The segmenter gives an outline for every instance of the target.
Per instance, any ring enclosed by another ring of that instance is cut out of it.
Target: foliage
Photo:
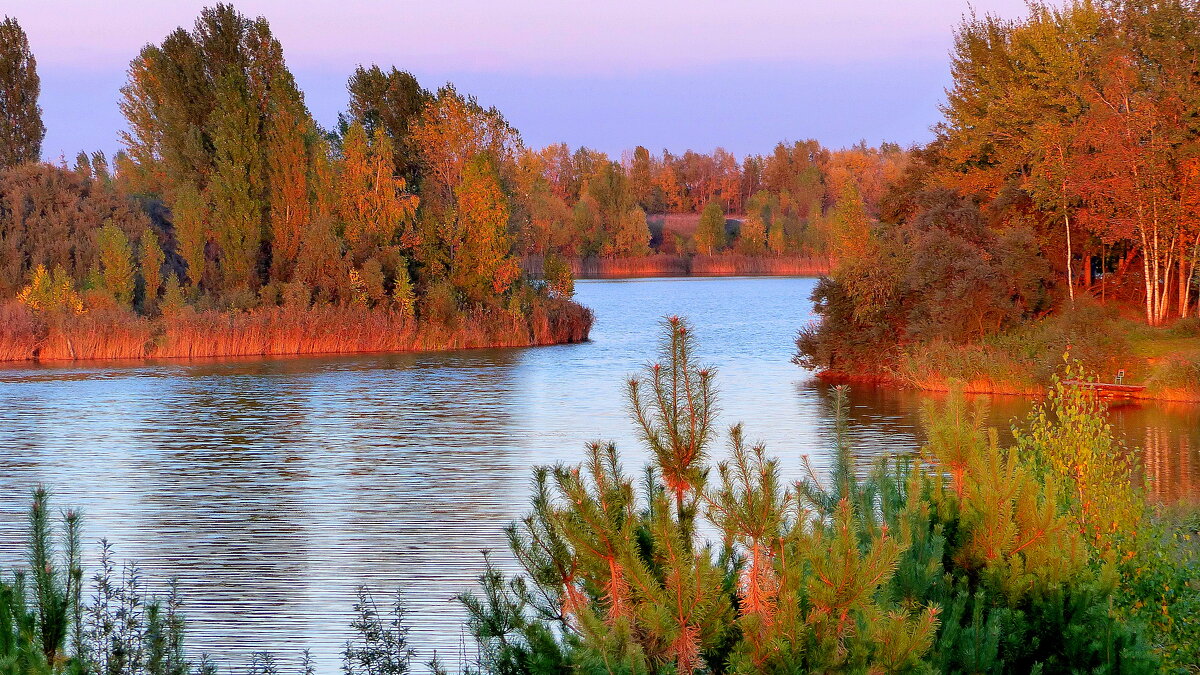
[[[730,459],[716,465],[718,482],[710,482],[707,451],[711,393],[700,368],[690,363],[691,343],[685,322],[671,321],[663,351],[670,361],[649,367],[646,383],[631,383],[631,407],[642,428],[654,461],[638,484],[621,470],[615,447],[593,443],[584,465],[537,470],[532,512],[509,530],[510,545],[524,573],[507,580],[490,566],[481,596],[465,595],[485,672],[560,672],[565,663],[612,672],[1150,672],[1187,663],[1190,647],[1169,632],[1195,630],[1187,614],[1200,595],[1188,578],[1196,547],[1180,546],[1189,529],[1148,527],[1146,505],[1132,483],[1133,467],[1103,421],[1103,406],[1083,390],[1060,385],[1031,416],[1012,447],[1002,447],[959,396],[926,411],[927,444],[918,459],[884,461],[862,479],[853,462],[840,411],[834,468],[825,485],[814,478],[790,488],[780,482],[777,461],[746,441],[739,425],[730,431]],[[722,534],[719,546],[699,538],[704,529]]]
[[[35,59],[29,48],[27,36],[15,18],[5,16],[0,23],[0,169],[39,160],[45,128],[41,118],[42,111],[38,103],[40,83]]]
[[[141,242],[139,259],[137,264],[141,274],[142,286],[142,306],[148,312],[157,306],[158,297],[162,286],[162,270],[165,260],[163,251],[160,245],[158,235],[152,230],[148,230],[141,236]]]
[[[390,604],[386,614],[381,612],[371,593],[364,588],[358,588],[354,610],[356,617],[350,626],[356,631],[356,639],[347,642],[343,654],[345,675],[401,675],[408,673],[414,653],[408,646],[407,634],[409,629],[403,624],[404,610],[402,601],[398,594],[394,602]]]
[[[61,266],[56,266],[52,272],[48,272],[44,266],[39,265],[35,268],[31,281],[17,296],[18,301],[34,310],[46,312],[55,312],[64,311],[78,314],[83,311],[83,302]]]
[[[574,294],[574,277],[569,263],[555,252],[551,251],[544,256],[543,263],[543,276],[549,289],[550,294],[554,297],[570,299]]]
[[[109,294],[122,306],[128,306],[132,303],[135,286],[135,265],[130,244],[124,233],[113,224],[108,223],[99,230],[97,234],[101,280],[103,288]]]
[[[88,274],[100,266],[99,232],[105,224],[118,228],[129,241],[137,240],[149,225],[149,218],[133,200],[91,178],[81,179],[75,172],[42,164],[27,164],[0,171],[0,242],[0,292],[10,298],[16,294],[40,265],[49,270],[59,266],[75,286],[80,286]]]
[[[712,201],[707,204],[702,212],[695,236],[696,251],[701,254],[708,255],[721,251],[726,246],[726,217],[724,209],[718,202]]]

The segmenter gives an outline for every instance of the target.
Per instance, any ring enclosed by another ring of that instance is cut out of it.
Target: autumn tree
[[[396,177],[393,162],[394,154],[389,136],[381,132],[369,136],[362,124],[355,122],[349,128],[343,140],[341,171],[339,179],[339,214],[344,225],[346,239],[360,261],[372,252],[384,247],[399,243],[411,222],[417,206],[417,196],[405,193],[405,179]],[[413,246],[412,233],[408,232],[407,249]]]
[[[0,171],[0,294],[11,297],[24,286],[38,264],[51,271],[59,267],[74,284],[81,285],[90,272],[99,265],[98,230],[106,223],[118,227],[129,241],[137,240],[149,225],[149,218],[137,204],[124,195],[107,188],[94,179],[81,177],[74,171],[39,163],[26,163]]]
[[[283,282],[291,281],[295,263],[299,256],[303,238],[312,216],[310,174],[313,153],[325,149],[315,141],[316,130],[306,112],[289,97],[276,94],[272,103],[273,110],[266,129],[266,171],[268,202],[269,236],[271,247],[271,279]]]
[[[269,269],[266,246],[278,228],[288,251],[298,224],[287,219],[295,217],[299,190],[297,132],[310,128],[307,111],[283,56],[283,51],[264,18],[248,19],[226,4],[203,9],[192,30],[176,29],[157,45],[148,45],[130,65],[128,82],[122,90],[121,108],[129,127],[122,135],[131,175],[128,180],[140,191],[162,196],[173,209],[178,209],[179,193],[200,205],[185,204],[184,212],[203,212],[211,234],[207,239],[218,248],[211,292],[257,290]],[[195,284],[204,273],[192,269],[189,274]],[[286,221],[280,228],[273,227],[276,217]],[[188,263],[200,262],[195,254]]]
[[[467,163],[455,191],[458,206],[456,222],[450,241],[451,280],[468,300],[482,302],[493,295],[505,292],[519,276],[519,267],[510,253],[510,242],[507,232],[510,209],[509,201],[501,186],[499,175],[492,158],[485,154],[480,154]]]
[[[767,226],[764,222],[761,215],[752,213],[747,215],[740,225],[736,246],[738,252],[747,255],[759,255],[766,249],[767,237]]]
[[[631,190],[635,199],[643,210],[653,212],[658,205],[655,190],[652,161],[648,149],[642,146],[637,146],[631,156],[628,171]]]
[[[467,165],[481,154],[489,154],[500,167],[512,162],[516,151],[520,146],[520,136],[495,108],[483,108],[474,97],[461,95],[450,84],[439,90],[425,105],[420,116],[412,125],[412,140],[419,150],[428,185],[423,185],[423,197],[437,206],[453,204],[457,187],[462,180]]]
[[[15,18],[7,17],[0,23],[0,169],[25,162],[34,162],[40,160],[42,143],[45,133],[45,128],[41,117],[42,111],[38,103],[40,84],[35,58],[30,50],[27,37]]]

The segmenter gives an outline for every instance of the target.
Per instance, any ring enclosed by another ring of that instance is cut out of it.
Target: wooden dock
[[[1103,397],[1122,398],[1132,397],[1145,390],[1146,386],[1117,383],[1094,382],[1079,380],[1065,380],[1064,384],[1094,391]]]

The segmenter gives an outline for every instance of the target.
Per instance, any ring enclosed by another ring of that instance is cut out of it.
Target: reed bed
[[[0,307],[0,361],[49,361],[159,358],[196,358],[374,352],[431,351],[493,347],[513,347],[586,341],[594,318],[589,309],[565,300],[539,298],[525,314],[497,308],[477,308],[456,315],[444,323],[423,322],[399,311],[359,307],[321,306],[300,310],[272,306],[243,312],[195,311],[188,309],[154,321],[123,310],[98,310],[76,315],[42,317],[14,303]]]
[[[691,260],[691,274],[697,276],[816,276],[828,274],[831,267],[829,258],[817,256],[751,256],[736,254],[722,254],[718,255],[696,255]]]
[[[575,277],[586,279],[700,276],[814,276],[826,274],[831,270],[829,258],[814,256],[750,256],[728,253],[716,255],[685,255],[657,254],[645,256],[606,258],[575,258],[568,261]],[[522,267],[526,275],[533,278],[543,277],[543,256],[527,256],[522,261]]]
[[[38,349],[42,338],[42,327],[34,313],[23,304],[13,301],[0,304],[0,361],[10,361],[25,360]]]

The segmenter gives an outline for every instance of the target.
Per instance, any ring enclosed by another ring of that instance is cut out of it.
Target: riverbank
[[[591,311],[576,302],[544,297],[534,302],[528,311],[519,313],[495,308],[477,308],[435,320],[420,320],[398,310],[324,305],[299,310],[282,307],[268,307],[245,311],[196,311],[189,308],[152,319],[119,309],[91,310],[80,314],[35,312],[16,302],[0,306],[0,361],[49,361],[303,355],[384,352],[425,352],[496,347],[520,347],[583,342],[587,340],[594,319]]]
[[[715,277],[730,276],[820,276],[828,273],[831,265],[828,258],[820,256],[748,256],[730,253],[715,255],[691,255],[657,254],[647,256],[603,258],[593,257],[567,259],[576,279],[641,278],[703,276]],[[522,259],[522,269],[527,276],[534,278],[543,277],[543,256],[527,256]]]
[[[1146,387],[1121,398],[1136,400],[1200,403],[1200,320],[1185,320],[1168,327],[1151,327],[1126,319],[1114,318],[1102,325],[1091,322],[1066,330],[1060,321],[1048,320],[987,339],[979,344],[956,345],[937,340],[901,348],[897,356],[881,362],[850,362],[820,370],[817,375],[822,381],[839,384],[863,383],[911,388],[931,392],[957,390],[970,394],[1044,396],[1053,376],[1060,373],[1067,360],[1077,361],[1100,382],[1114,382],[1118,373],[1123,371],[1123,383]]]

